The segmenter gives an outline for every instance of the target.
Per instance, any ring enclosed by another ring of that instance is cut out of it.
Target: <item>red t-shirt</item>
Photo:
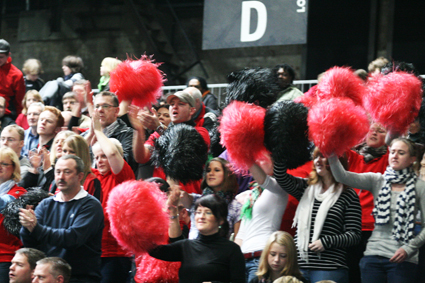
[[[388,149],[386,154],[367,163],[364,160],[363,156],[351,150],[346,152],[348,160],[349,168],[348,170],[352,172],[359,173],[371,172],[378,173],[384,173],[388,165],[388,157],[389,153]],[[372,193],[368,191],[357,189],[355,190],[359,197],[362,210],[362,231],[373,231],[375,221],[373,216],[372,211],[374,207],[374,201]]]
[[[109,218],[106,211],[108,198],[111,191],[118,185],[126,181],[131,180],[135,180],[135,176],[133,171],[126,161],[124,161],[124,165],[120,173],[115,175],[111,170],[104,175],[100,174],[97,169],[92,169],[93,173],[97,176],[101,184],[102,190],[102,199],[101,203],[104,211],[104,226],[102,238],[102,257],[125,257],[129,254],[123,250],[112,235],[110,231],[110,225]]]
[[[202,179],[194,181],[193,181],[186,184],[179,182],[179,186],[188,193],[194,193],[201,194],[201,190],[200,187],[202,180]],[[202,137],[209,148],[210,146],[210,138],[208,132],[205,128],[201,127],[195,127],[195,128]],[[154,132],[144,144],[149,146],[154,147],[155,141],[155,140],[159,138],[161,136],[156,132]],[[164,179],[162,180],[166,180],[166,176],[162,168],[158,167],[155,167],[153,173],[153,177],[158,177]]]
[[[288,194],[288,202],[284,213],[282,217],[282,221],[281,223],[280,230],[290,233],[294,238],[296,230],[296,227],[292,228],[293,221],[295,214],[299,201],[293,196]],[[312,170],[313,166],[313,161],[310,161],[295,169],[287,170],[287,173],[296,177],[307,178]]]
[[[11,262],[11,261],[15,254],[15,251],[23,247],[23,245],[19,238],[7,232],[3,224],[4,216],[0,212],[0,262]],[[16,199],[27,192],[24,188],[23,188],[16,185],[11,188],[7,194],[12,196]]]

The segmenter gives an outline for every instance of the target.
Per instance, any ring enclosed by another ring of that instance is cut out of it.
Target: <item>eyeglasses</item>
[[[16,139],[9,137],[2,137],[0,138],[1,142],[5,142],[5,141],[9,142],[13,142],[18,141]]]
[[[97,109],[104,108],[102,109],[107,110],[111,108],[115,108],[118,106],[115,106],[107,104],[99,105],[97,104],[96,106],[95,104],[95,108]]]
[[[2,162],[1,161],[0,166],[5,167],[12,165],[15,165],[12,163],[6,163]]]

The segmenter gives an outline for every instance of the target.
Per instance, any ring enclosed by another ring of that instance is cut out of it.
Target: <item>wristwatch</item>
[[[167,128],[164,124],[160,123],[160,124],[156,129],[155,131],[160,135],[164,135],[163,134]]]

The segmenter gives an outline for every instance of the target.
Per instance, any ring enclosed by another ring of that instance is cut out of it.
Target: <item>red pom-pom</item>
[[[353,72],[350,68],[344,67],[334,67],[325,72],[317,88],[317,96],[321,101],[329,99],[338,97],[343,98],[348,98],[352,100],[356,105],[362,105],[362,100],[364,95],[366,91],[366,88],[362,80],[356,75]]]
[[[308,91],[303,94],[305,95],[300,96],[295,99],[294,98],[294,102],[303,104],[306,107],[310,109],[312,107],[318,102],[317,91],[317,89],[318,85],[315,85],[308,90]]]
[[[411,74],[403,72],[393,72],[387,75],[374,77],[369,80],[368,87],[369,91],[365,98],[365,108],[370,114],[375,121],[380,123],[389,130],[399,133],[404,133],[417,116],[421,105],[422,97],[422,83],[418,78]]]
[[[238,101],[234,101],[223,110],[223,115],[220,122],[219,131],[221,135],[221,144],[227,148],[228,154],[231,161],[236,170],[246,174],[249,168],[255,161],[264,159],[268,152],[264,145],[264,120],[266,109],[259,106]]]
[[[367,133],[369,128],[369,122],[366,114],[363,108],[354,104],[351,100],[344,98],[333,98],[316,105],[310,110],[308,115],[309,137],[320,150],[323,155],[327,157],[333,153],[340,156],[347,150],[356,145],[362,140]]]
[[[107,211],[111,225],[111,233],[122,247],[136,254],[139,254],[147,251],[158,245],[167,243],[168,237],[169,217],[165,210],[166,204],[166,196],[161,192],[156,184],[142,181],[127,181],[114,188],[110,194],[107,204]]]
[[[179,281],[178,272],[180,268],[181,264],[180,262],[169,262],[156,259],[152,257],[147,254],[143,254],[143,255],[136,257],[135,262],[136,260],[137,272],[135,277],[135,281],[139,283],[153,283],[151,282],[160,283],[178,283]]]
[[[132,101],[132,104],[141,107],[148,106],[152,103],[155,103],[157,99],[161,96],[161,89],[164,80],[162,72],[158,69],[159,63],[153,63],[152,58],[145,55],[143,55],[141,59],[135,60],[127,59],[116,67],[110,74],[110,79],[109,83],[111,92],[114,92],[118,97],[120,101],[127,100]]]

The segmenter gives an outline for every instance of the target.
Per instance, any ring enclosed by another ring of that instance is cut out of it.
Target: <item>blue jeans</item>
[[[364,256],[360,262],[360,266],[362,281],[362,283],[409,283],[414,282],[417,265],[413,263],[407,262],[405,261],[401,263],[393,263],[389,261],[389,258],[378,256]]]
[[[101,260],[101,267],[102,283],[123,283],[130,282],[131,258],[125,257],[102,257]]]
[[[304,278],[308,280],[312,283],[314,283],[323,280],[332,280],[338,283],[348,283],[349,278],[348,273],[348,269],[342,268],[338,269],[332,270],[327,270],[305,269],[300,269],[303,274]]]
[[[255,258],[253,258],[245,260],[246,266],[246,282],[249,283],[252,279],[256,277],[255,273],[258,271],[259,263],[259,257]]]

